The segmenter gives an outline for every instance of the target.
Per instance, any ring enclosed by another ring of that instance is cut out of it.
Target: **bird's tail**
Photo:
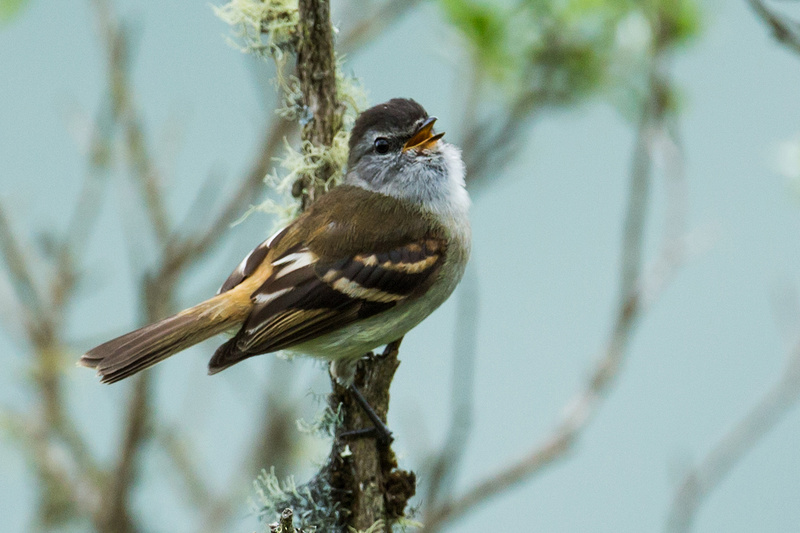
[[[78,365],[95,368],[103,383],[112,383],[130,376],[161,361],[182,350],[234,327],[243,322],[249,312],[249,306],[233,303],[229,293],[223,293],[184,311],[155,323],[143,327],[97,346],[82,356]]]

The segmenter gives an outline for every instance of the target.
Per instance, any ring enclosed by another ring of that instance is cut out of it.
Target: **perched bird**
[[[422,106],[410,99],[394,99],[360,113],[351,132],[347,171],[342,183],[320,198],[284,228],[254,249],[224,282],[217,295],[189,309],[99,345],[83,355],[78,364],[96,369],[103,382],[110,383],[126,378],[174,354],[219,333],[234,332],[234,336],[217,349],[208,366],[211,375],[249,357],[281,349],[331,360],[345,368],[375,347],[400,339],[448,298],[462,277],[470,252],[469,201],[459,149],[441,140],[444,134],[433,134],[434,117],[429,117]]]

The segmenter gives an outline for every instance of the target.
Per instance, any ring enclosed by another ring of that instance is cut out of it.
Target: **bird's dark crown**
[[[375,106],[362,112],[357,119],[351,132],[349,146],[352,153],[354,147],[369,130],[410,132],[419,121],[428,117],[428,114],[422,106],[412,99],[396,98]]]

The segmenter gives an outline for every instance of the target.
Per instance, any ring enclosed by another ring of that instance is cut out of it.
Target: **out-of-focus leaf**
[[[623,110],[632,110],[631,116],[637,116],[640,99],[649,87],[649,66],[653,53],[666,51],[687,41],[700,32],[699,0],[438,0],[449,21],[469,45],[476,66],[489,75],[482,79],[494,86],[490,95],[516,102],[533,102],[535,107],[562,106],[603,94]]]
[[[488,73],[496,77],[502,77],[504,71],[508,69],[510,57],[507,48],[507,12],[496,5],[469,0],[442,0],[441,4],[445,13],[452,25],[456,27],[473,46],[480,62]]]
[[[22,9],[30,0],[0,0],[0,23],[9,21],[21,12]]]
[[[693,0],[659,0],[656,12],[660,21],[659,36],[661,44],[668,46],[685,43],[699,33],[701,24],[698,3]]]

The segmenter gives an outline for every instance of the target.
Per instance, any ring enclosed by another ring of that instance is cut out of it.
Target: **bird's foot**
[[[358,430],[350,431],[340,434],[340,437],[349,438],[361,438],[373,436],[381,443],[388,446],[394,439],[392,433],[384,422],[380,418],[355,385],[350,385],[349,389],[353,398],[362,409],[372,423],[374,427]]]

